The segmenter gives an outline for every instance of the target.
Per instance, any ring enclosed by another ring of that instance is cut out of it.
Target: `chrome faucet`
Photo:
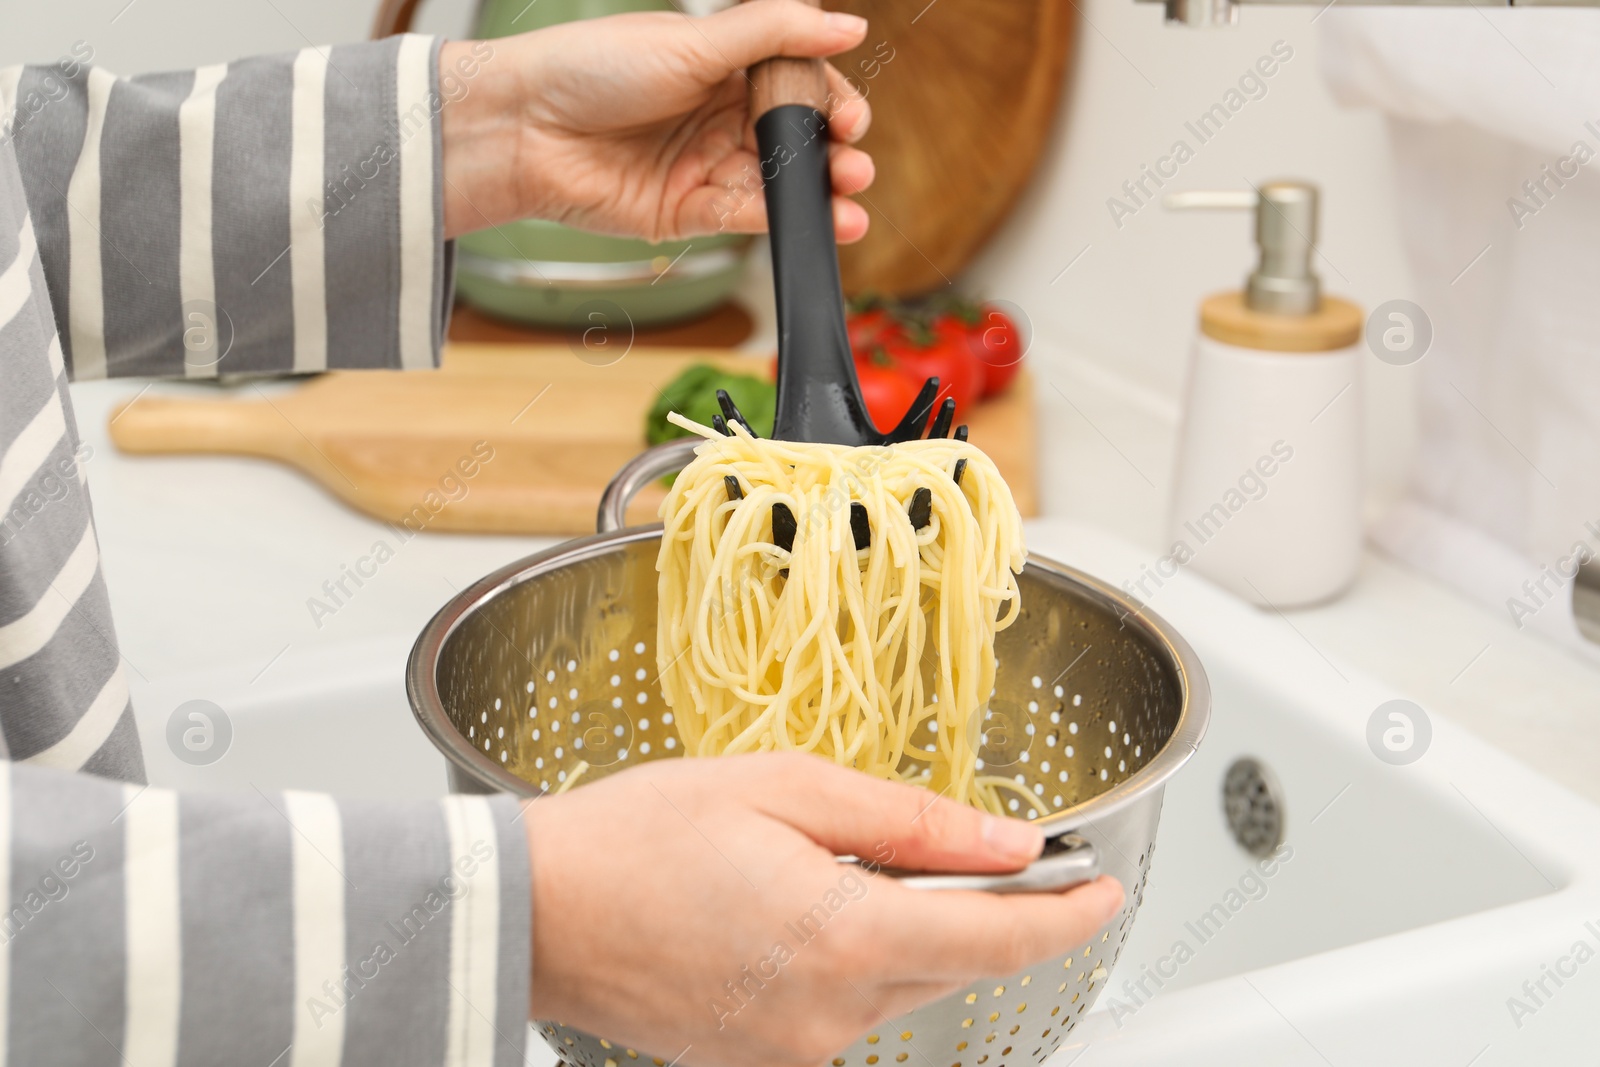
[[[1237,24],[1239,7],[1244,3],[1257,4],[1311,6],[1331,6],[1340,0],[1137,0],[1143,2],[1164,4],[1166,23],[1194,27],[1209,27]],[[1353,0],[1348,6],[1459,6],[1492,7],[1600,7],[1600,0]]]

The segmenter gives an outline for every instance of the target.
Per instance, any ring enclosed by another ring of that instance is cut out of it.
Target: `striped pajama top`
[[[0,322],[0,868],[0,1065],[327,1067],[334,1065],[522,1064],[530,973],[528,856],[516,805],[507,798],[449,798],[433,804],[356,803],[306,793],[248,796],[178,793],[145,786],[140,745],[108,605],[67,382],[71,378],[295,373],[333,368],[434,366],[449,309],[452,246],[443,240],[437,41],[410,36],[122,80],[92,66],[86,45],[52,65],[0,70]]]

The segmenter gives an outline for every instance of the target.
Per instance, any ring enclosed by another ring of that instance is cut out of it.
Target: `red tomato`
[[[1024,353],[1025,342],[1014,322],[1001,310],[991,305],[984,305],[980,321],[965,328],[969,347],[983,370],[982,397],[992,396],[1006,389],[1019,371]]]
[[[910,337],[897,337],[886,340],[882,347],[887,356],[919,386],[929,377],[939,377],[940,390],[934,411],[949,397],[955,400],[957,421],[969,416],[983,389],[983,368],[969,344],[963,327],[957,320],[945,319],[937,322],[923,345]]]
[[[889,311],[882,307],[875,307],[868,310],[852,313],[846,318],[850,345],[855,355],[864,356],[885,337],[899,330]]]
[[[856,372],[869,415],[880,431],[886,432],[896,426],[910,409],[917,397],[921,383],[914,380],[889,361],[872,358],[856,360]]]

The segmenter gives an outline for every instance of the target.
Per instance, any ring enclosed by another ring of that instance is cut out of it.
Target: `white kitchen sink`
[[[1133,933],[1097,1004],[1051,1062],[1121,1065],[1563,1064],[1594,1062],[1600,1012],[1600,809],[1433,715],[1431,743],[1414,763],[1396,766],[1377,758],[1367,739],[1368,720],[1381,703],[1403,696],[1322,655],[1288,616],[1256,609],[1182,574],[1152,593],[1150,604],[1194,644],[1213,686],[1212,727],[1193,760],[1168,787],[1147,893]],[[1225,770],[1238,757],[1254,757],[1274,771],[1286,801],[1289,856],[1266,875],[1228,833],[1220,792]],[[1081,527],[1046,522],[1030,529],[1029,548],[1121,583],[1156,561]]]
[[[1149,884],[1134,932],[1101,997],[1051,1062],[1065,1064],[1431,1064],[1472,1065],[1594,1062],[1600,1027],[1600,880],[1600,809],[1431,715],[1432,741],[1418,761],[1398,767],[1380,760],[1366,741],[1368,720],[1380,703],[1402,696],[1323,656],[1288,618],[1257,610],[1182,574],[1148,598],[1196,647],[1215,692],[1211,729],[1194,759],[1169,786]],[[443,763],[422,738],[405,704],[401,675],[408,639],[329,646],[295,663],[292,684],[238,683],[236,671],[134,684],[153,780],[163,784],[242,790],[294,787],[383,796],[431,795],[444,789]],[[1238,756],[1254,757],[1273,771],[1284,793],[1289,853],[1266,875],[1228,833],[1220,797],[1224,771]],[[199,691],[227,707],[236,733],[232,752],[211,767],[189,767],[168,754],[157,716]],[[1029,526],[1030,549],[1119,583],[1155,561],[1135,548],[1077,524],[1043,521]]]

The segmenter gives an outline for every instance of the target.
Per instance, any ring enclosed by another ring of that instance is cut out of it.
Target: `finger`
[[[865,209],[853,201],[842,197],[834,197],[833,208],[836,242],[845,245],[852,244],[864,238],[870,227],[870,219]]]
[[[834,140],[853,144],[864,136],[871,124],[872,114],[871,106],[855,85],[840,71],[830,64],[827,68],[829,129]]]
[[[687,194],[679,205],[677,215],[677,232],[685,237],[723,232],[734,233],[760,233],[766,230],[764,194],[757,155],[753,151],[741,150],[731,153],[719,162],[706,177],[705,184]]]
[[[701,186],[688,193],[678,205],[676,233],[680,238],[722,233],[755,234],[767,232],[767,223],[764,196],[759,185],[753,190],[717,184]]]
[[[733,757],[746,784],[746,801],[771,816],[787,823],[837,854],[852,854],[883,865],[912,869],[987,872],[1016,870],[1039,856],[1044,837],[1038,828],[1022,820],[992,816],[913,786],[886,781],[804,754],[766,754]],[[836,229],[844,223],[839,200],[835,200]],[[860,212],[859,205],[842,201]]]
[[[850,146],[835,144],[830,146],[829,159],[830,180],[835,193],[847,196],[870,188],[876,177],[875,162],[869,154]],[[716,164],[705,179],[708,184],[725,187],[743,196],[760,195],[762,189],[760,156],[746,148],[731,152]]]
[[[867,20],[851,14],[825,11],[794,0],[751,0],[710,16],[688,22],[682,31],[690,35],[686,40],[712,68],[726,73],[726,67],[746,68],[762,60],[777,56],[820,58],[841,53],[859,45],[866,35]]]
[[[830,146],[830,167],[832,186],[835,193],[848,196],[870,187],[875,178],[875,164],[871,156],[859,149],[839,144]]]
[[[743,234],[758,234],[767,232],[768,226],[764,198],[758,193],[754,198],[742,199],[723,188],[706,186],[691,192],[680,204],[675,238],[684,238],[722,233]],[[835,197],[833,203],[836,242],[847,245],[861,240],[870,229],[870,218],[859,204],[841,197]]]
[[[684,237],[721,233],[757,234],[766,232],[768,227],[763,189],[744,180],[744,168],[735,168],[735,175],[727,181],[714,181],[691,192],[681,202],[678,209],[676,235]],[[849,244],[861,240],[870,229],[870,217],[860,205],[841,196],[835,196],[833,202],[836,239],[840,244]]]
[[[727,190],[729,200],[746,201],[764,199],[764,192],[760,159],[754,151],[741,149],[730,153],[715,165],[705,179],[707,184]]]
[[[1114,877],[1102,877],[1062,893],[1027,893],[1003,895],[978,892],[907,890],[880,897],[898,918],[884,927],[891,941],[887,951],[909,980],[948,979],[965,982],[981,977],[1004,976],[1021,971],[1037,962],[1075,953],[1087,946],[1093,953],[1095,935],[1119,912],[1124,900],[1124,889]]]

